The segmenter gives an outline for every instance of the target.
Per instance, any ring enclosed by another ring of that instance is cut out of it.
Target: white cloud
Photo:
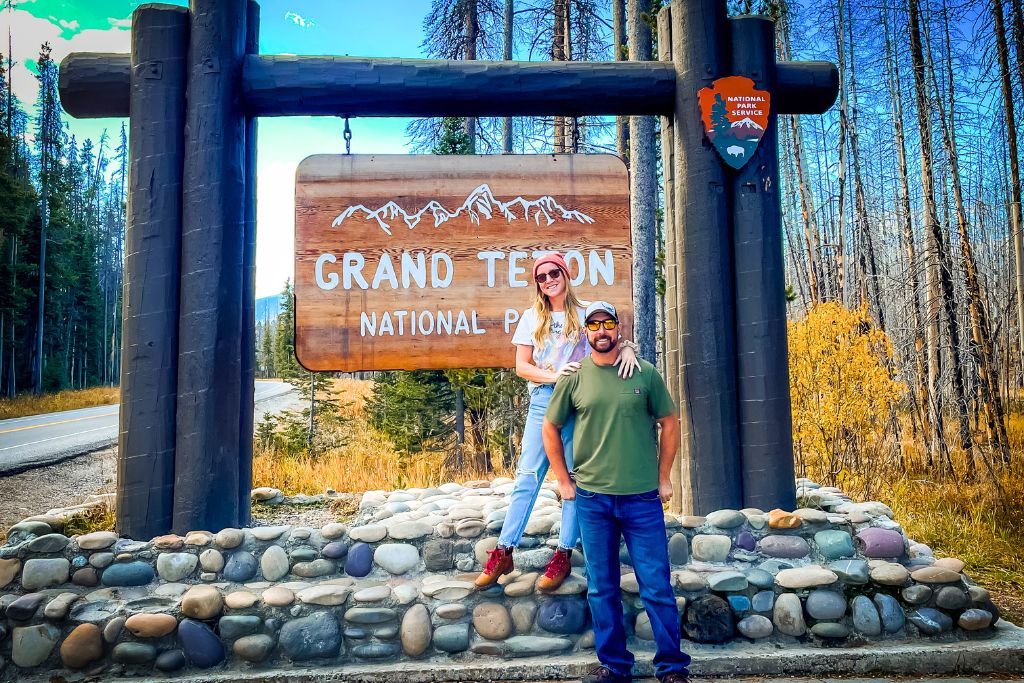
[[[311,28],[317,25],[313,20],[307,19],[297,13],[289,11],[284,15],[285,21],[290,21],[301,28]]]
[[[294,190],[297,161],[270,161],[258,163],[257,190],[257,217],[258,235],[256,259],[257,296],[262,297],[280,292],[286,278],[294,279]]]
[[[60,26],[66,29],[71,31],[75,31],[79,28],[80,24],[77,20],[70,21],[64,20],[59,21]]]
[[[79,32],[69,38],[61,37],[64,31],[61,25],[48,19],[34,16],[26,11],[17,9],[12,12],[5,11],[0,14],[0,36],[5,36],[10,29],[12,41],[12,51],[15,61],[11,75],[14,94],[27,106],[31,106],[37,98],[38,84],[34,74],[27,68],[26,61],[38,59],[40,46],[45,42],[50,42],[52,58],[58,62],[72,52],[121,52],[126,53],[130,51],[130,32],[127,25],[119,25],[108,30],[90,29]],[[78,22],[70,22],[76,26]]]

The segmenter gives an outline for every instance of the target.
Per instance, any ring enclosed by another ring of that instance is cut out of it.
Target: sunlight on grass
[[[68,390],[50,394],[37,395],[25,394],[19,395],[12,399],[0,399],[0,419],[7,419],[105,405],[116,404],[119,400],[119,387],[95,387],[82,390]]]

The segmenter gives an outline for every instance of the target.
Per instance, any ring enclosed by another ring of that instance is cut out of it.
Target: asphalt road
[[[102,406],[17,418],[0,421],[0,476],[62,461],[75,456],[112,445],[117,441],[119,405]],[[257,403],[293,391],[293,386],[283,382],[261,381],[255,383],[255,399]],[[256,421],[262,416],[257,414]]]

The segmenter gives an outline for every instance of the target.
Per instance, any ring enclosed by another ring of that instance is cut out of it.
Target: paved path
[[[11,419],[0,421],[0,477],[33,468],[54,463],[111,445],[117,441],[119,405],[108,405]],[[255,383],[255,399],[257,403],[292,391],[293,387],[285,382],[261,381]]]

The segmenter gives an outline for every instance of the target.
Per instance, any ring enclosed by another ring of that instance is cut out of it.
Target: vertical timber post
[[[117,466],[116,529],[122,535],[142,539],[165,533],[171,526],[174,481],[181,229],[182,225],[182,181],[189,13],[186,8],[152,4],[137,8],[133,15],[130,90],[130,154],[123,299],[121,401]]]
[[[239,461],[241,388],[243,263],[246,186],[245,120],[241,105],[241,76],[246,40],[246,0],[190,0],[192,19],[188,56],[188,78],[183,195],[181,306],[179,337],[178,397],[173,530],[180,533],[193,529],[215,530],[239,525]]]
[[[674,199],[674,151],[673,120],[672,116],[662,116],[660,136],[663,172],[664,201],[665,257],[664,267],[665,287],[665,379],[671,394],[677,405],[681,405],[679,374],[679,351],[677,282],[678,272],[675,247],[677,240],[673,209]],[[665,6],[658,12],[657,21],[659,61],[672,62],[671,41],[671,6]],[[677,513],[682,512],[683,485],[682,480],[682,459],[677,452],[671,473],[673,494],[670,504],[671,511]]]
[[[682,439],[681,465],[684,511],[700,515],[717,509],[742,507],[742,478],[738,448],[735,366],[734,287],[731,252],[729,182],[718,154],[706,139],[698,103],[698,90],[724,74],[728,66],[729,29],[723,0],[674,0],[671,11],[672,58],[676,68],[676,103],[673,120],[675,197],[674,214],[678,272],[678,307],[681,435]]]
[[[780,205],[776,115],[770,111],[768,125],[751,159],[733,175],[733,234],[736,301],[737,385],[740,449],[743,472],[743,502],[746,507],[793,510],[796,506],[792,446],[792,422],[789,386],[784,265]],[[765,17],[747,16],[730,20],[733,46],[731,75],[749,77],[757,89],[772,92],[775,79],[774,23]]]
[[[252,483],[254,416],[255,348],[255,280],[257,152],[256,148],[257,120],[255,116],[245,116],[245,180],[242,315],[242,369],[239,435],[239,487],[238,492],[239,524],[246,525],[251,521],[251,507],[250,494]],[[260,8],[256,0],[247,0],[247,8],[245,53],[258,55]]]

